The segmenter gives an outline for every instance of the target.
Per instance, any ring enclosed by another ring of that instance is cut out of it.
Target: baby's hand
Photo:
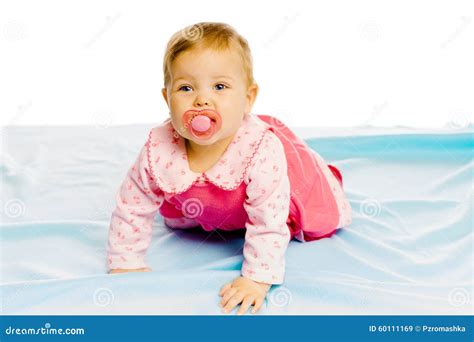
[[[133,269],[113,269],[109,271],[109,274],[118,273],[136,272],[146,272],[151,271],[151,269],[147,267],[143,268]]]
[[[225,313],[229,313],[238,304],[242,303],[237,313],[239,315],[244,314],[252,304],[254,306],[252,312],[254,314],[259,310],[263,303],[266,295],[272,285],[264,283],[256,282],[250,279],[240,276],[222,287],[218,295],[223,297],[220,303]]]

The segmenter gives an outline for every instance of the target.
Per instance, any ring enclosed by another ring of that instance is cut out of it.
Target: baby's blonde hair
[[[167,45],[163,63],[164,84],[167,88],[171,78],[170,71],[172,62],[182,53],[197,48],[212,48],[218,51],[221,51],[232,48],[236,48],[241,58],[244,70],[246,74],[248,86],[252,85],[255,81],[253,75],[253,62],[249,46],[247,40],[238,33],[234,28],[227,24],[214,22],[200,22],[186,27],[175,33],[170,39]]]

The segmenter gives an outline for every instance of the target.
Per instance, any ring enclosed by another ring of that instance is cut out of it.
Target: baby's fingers
[[[237,305],[241,303],[244,297],[244,294],[241,292],[237,292],[227,303],[223,309],[224,312],[227,313],[231,312],[234,308]]]
[[[252,313],[254,314],[260,309],[263,304],[264,300],[265,299],[260,297],[255,300],[254,308],[253,306]]]
[[[221,289],[219,293],[219,296],[222,296],[225,292],[226,291],[231,287],[232,283],[227,283],[229,284],[224,285]]]
[[[220,303],[222,307],[224,307],[232,296],[237,292],[237,289],[235,288],[230,288],[230,289],[226,291]]]
[[[147,272],[151,271],[151,268],[145,267],[147,268],[129,269],[113,269],[109,271],[109,274],[120,273],[138,272]]]
[[[246,313],[252,303],[253,303],[255,299],[256,298],[252,296],[249,296],[245,297],[237,313],[239,315]]]

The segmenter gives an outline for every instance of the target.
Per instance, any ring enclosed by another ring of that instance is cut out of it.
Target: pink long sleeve
[[[150,244],[152,235],[152,226],[155,215],[163,202],[164,198],[163,193],[154,183],[152,179],[148,163],[147,154],[147,147],[145,144],[134,164],[129,170],[116,196],[116,207],[112,214],[108,237],[107,254],[108,265],[109,269],[133,269],[146,267],[145,258],[146,252]]]
[[[290,191],[290,185],[287,173],[287,162],[283,147],[278,138],[272,132],[267,132],[254,158],[248,175],[247,196],[244,206],[249,218],[246,224],[246,233],[243,253],[244,259],[241,272],[244,277],[260,282],[272,284],[283,284],[285,269],[285,254],[291,235],[286,223],[289,213]]]

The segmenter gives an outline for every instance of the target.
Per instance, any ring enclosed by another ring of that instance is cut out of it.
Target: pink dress
[[[286,126],[278,120],[270,116],[248,114],[244,119],[235,136],[218,162],[205,172],[199,173],[193,172],[189,167],[184,139],[174,129],[169,119],[151,130],[148,138],[133,166],[129,170],[117,194],[117,205],[112,214],[108,242],[108,267],[129,269],[146,267],[145,256],[151,241],[153,217],[159,212],[168,227],[180,229],[200,226],[207,231],[217,229],[228,230],[245,229],[244,258],[241,272],[243,276],[255,281],[276,284],[284,283],[285,251],[292,237],[302,242],[314,240],[329,236],[337,230],[351,224],[351,208],[343,192],[341,172],[335,167],[327,164]]]

